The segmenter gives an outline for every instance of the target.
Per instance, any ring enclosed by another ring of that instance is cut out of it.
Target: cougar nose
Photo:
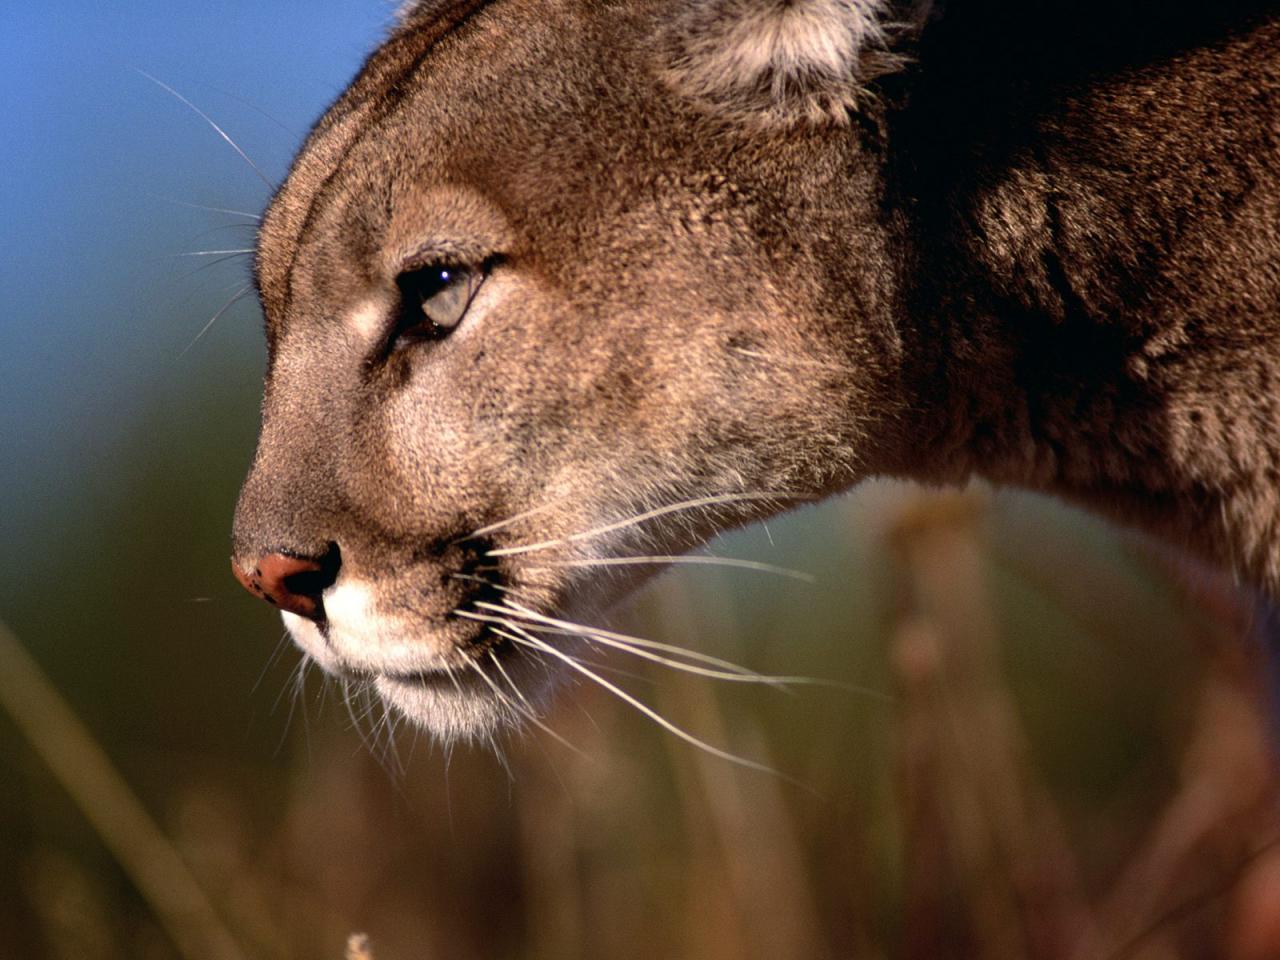
[[[270,553],[259,558],[250,570],[246,570],[232,557],[233,574],[249,592],[281,609],[312,620],[322,620],[324,616],[322,592],[336,581],[340,562],[337,548],[334,544],[325,555],[319,559],[296,557],[281,553]]]

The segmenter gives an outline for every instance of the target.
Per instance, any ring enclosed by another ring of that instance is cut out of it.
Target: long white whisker
[[[728,681],[758,683],[782,687],[788,678],[777,678],[745,672],[741,668],[731,664],[731,669],[720,670],[710,669],[668,658],[642,648],[634,643],[622,641],[619,637],[606,631],[598,632],[590,628],[572,629],[542,626],[526,623],[523,630],[562,636],[575,636],[626,652],[632,655],[696,675]],[[673,647],[671,652],[677,652],[681,655],[688,655],[689,651]],[[492,617],[485,620],[499,622],[504,618]],[[476,619],[485,616],[477,614]],[[508,620],[508,625],[516,627]]]
[[[535,656],[527,647],[518,644],[518,638],[500,627],[490,623],[489,627],[496,635],[501,636],[517,644],[513,649],[528,662],[533,663],[542,669],[545,676],[552,677],[552,668],[543,658]],[[527,635],[515,622],[507,621],[507,626],[519,633]],[[464,614],[464,611],[455,611],[460,614]]]
[[[291,635],[288,630],[285,630],[261,669],[251,689],[250,694],[256,693],[270,669],[279,659],[289,642]]]
[[[254,111],[274,124],[292,137],[296,138],[301,136],[298,130],[293,129],[284,122],[257,104],[238,95],[208,84],[200,84],[223,96],[236,101]]]
[[[504,556],[539,551],[566,544],[596,537],[659,517],[686,510],[708,507],[731,503],[757,501],[797,500],[807,498],[784,492],[743,492],[713,495],[696,498],[656,508],[625,519],[593,528],[589,530],[559,538],[536,543],[496,549],[488,552],[487,556]]]
[[[256,231],[258,229],[257,224],[237,222],[221,224],[203,230],[193,235],[191,239],[194,241],[214,234],[225,233],[236,230],[245,231]]]
[[[467,536],[455,542],[459,543],[480,537],[507,527],[521,520],[553,508],[561,503],[563,499],[559,499],[525,510],[503,520],[495,522],[474,531]]]
[[[370,683],[366,680],[362,680],[357,687],[357,696],[364,702],[359,716],[362,723],[371,718],[376,707],[376,701],[370,694]],[[370,730],[370,736],[376,735],[376,727],[371,725]]]
[[[223,263],[234,260],[242,260],[244,255],[238,254],[232,254],[214,258],[203,262],[197,267],[181,275],[180,279],[185,281],[217,266]],[[183,302],[185,303],[190,300],[194,293]]]
[[[649,661],[657,663],[694,675],[731,682],[753,683],[782,688],[789,682],[800,678],[793,678],[746,674],[736,670],[719,670],[699,666],[663,656],[632,644],[622,642],[609,636],[586,630],[577,631],[531,625],[526,625],[526,629],[541,634],[582,637],[586,639]]]
[[[156,84],[191,109],[215,130],[253,170],[262,181],[269,189],[274,191],[275,187],[262,171],[228,133],[207,114],[175,89],[142,69],[134,67],[135,71],[145,78]]]
[[[308,659],[308,655],[303,653],[298,662],[291,670],[284,684],[274,700],[270,712],[273,716],[279,708],[282,701],[285,695],[291,688],[299,672],[304,669]],[[286,722],[286,734],[289,721],[288,719]]]
[[[459,697],[463,696],[462,688],[455,673],[452,665],[445,662],[442,666],[448,678],[453,686]]]
[[[168,255],[169,259],[180,258],[214,256],[229,255],[234,256],[239,255],[250,254],[254,252],[254,248],[236,248],[232,249],[218,249],[182,252],[174,254]]]
[[[806,572],[762,562],[744,559],[719,557],[711,555],[696,554],[692,555],[664,555],[611,557],[592,559],[575,559],[540,561],[540,566],[529,568],[531,574],[550,568],[594,567],[668,564],[677,565],[702,565],[731,567],[775,574],[809,583],[815,583],[817,578]]]
[[[512,600],[507,613],[535,621],[524,625],[525,629],[557,635],[578,636],[687,672],[725,681],[763,684],[787,692],[790,686],[822,687],[890,703],[896,702],[892,695],[871,687],[804,675],[779,675],[763,674],[729,661],[682,647],[549,617]],[[649,654],[645,650],[657,650],[721,668],[711,670]],[[475,605],[501,611],[501,606],[479,601]],[[516,624],[508,620],[508,625],[516,629]],[[552,625],[538,627],[537,622]]]
[[[396,744],[396,735],[395,716],[386,702],[378,698],[382,708],[382,719],[379,725],[380,731],[385,731],[386,741],[386,746],[383,750],[384,766],[393,779],[404,777],[405,769]]]
[[[294,697],[299,708],[304,736],[304,742],[308,759],[311,755],[310,721],[308,715],[306,700],[306,683],[308,674],[313,662],[307,655],[304,659],[305,665],[298,675],[296,682]]]
[[[236,209],[211,206],[165,197],[155,194],[151,194],[154,198],[170,203],[191,208],[213,212],[246,217],[256,221],[261,221],[261,215]]]
[[[744,672],[744,668],[732,665],[732,669],[717,670],[699,666],[653,653],[633,643],[623,642],[607,632],[598,632],[588,628],[574,630],[525,624],[525,629],[536,633],[563,636],[575,636],[654,662],[694,675],[730,682],[763,684],[786,691],[787,684],[822,683],[817,678],[774,676]],[[678,647],[668,647],[672,652],[687,657],[692,652]],[[655,640],[647,644],[657,644]]]
[[[651,677],[592,660],[577,657],[578,661],[587,666],[610,673],[648,684],[653,684],[657,682]],[[518,642],[518,638],[498,627],[490,624],[492,632],[514,642]],[[525,658],[531,659],[532,655],[523,647],[514,648]],[[510,625],[513,629],[520,630],[516,624],[512,623]],[[546,662],[541,660],[535,660],[541,665]],[[527,631],[521,630],[520,632],[527,636]]]
[[[546,653],[563,661],[572,669],[601,686],[652,720],[673,735],[713,756],[746,768],[773,775],[802,788],[807,788],[803,784],[773,768],[714,746],[700,739],[672,722],[640,700],[544,641],[535,639],[520,641],[532,645]]]
[[[564,631],[570,634],[590,638],[608,638],[622,644],[654,650],[678,656],[759,682],[768,682],[770,678],[735,663],[711,655],[665,643],[575,623],[542,614],[513,601],[507,606],[492,604],[485,601],[477,601],[476,606],[509,617],[514,616]]]
[[[358,735],[363,747],[370,752],[370,755],[374,755],[374,749],[365,733],[362,721],[367,712],[358,716],[352,701],[351,681],[343,677],[341,684],[344,705],[351,722],[352,727]]]
[[[486,674],[481,666],[475,662],[471,663],[475,670],[507,707],[520,715],[558,742],[584,759],[591,759],[585,753],[548,726],[538,718],[532,706],[506,672],[493,652],[489,650],[488,657],[500,672],[513,692],[525,706],[519,705],[506,696],[494,680]]]
[[[528,711],[530,719],[536,719],[536,712],[534,708],[504,668],[493,650],[488,650],[488,658],[506,681],[513,693],[523,704]]]
[[[274,713],[285,693],[289,692],[289,708],[275,752],[278,756],[287,741],[293,718],[298,705],[300,687],[305,681],[305,675],[310,663],[309,655],[303,654],[297,665],[291,673],[289,678],[277,697],[272,709]],[[305,706],[303,712],[305,717]]]
[[[239,289],[208,321],[179,355],[179,359],[186,355],[207,332],[222,315],[236,303],[247,295],[252,289],[252,284],[247,284]]]
[[[523,712],[517,709],[516,705],[498,688],[494,680],[486,675],[483,670],[476,661],[472,660],[467,665],[482,679],[504,706],[512,717],[523,716]]]
[[[318,719],[324,715],[324,709],[326,705],[332,680],[331,676],[327,673],[321,672],[320,676],[321,682],[315,701],[316,717]]]

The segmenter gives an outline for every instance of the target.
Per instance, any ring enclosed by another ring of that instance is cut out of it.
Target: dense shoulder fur
[[[1059,495],[1187,545],[1272,594],[1280,588],[1280,19],[1276,4],[1241,0],[1193,9],[1146,0],[990,0],[912,5],[862,0],[420,0],[313,131],[263,222],[256,265],[271,347],[260,443],[236,512],[233,566],[246,585],[282,607],[294,639],[329,672],[370,679],[389,703],[444,736],[483,735],[512,714],[491,669],[526,689],[549,690],[545,667],[564,673],[581,634],[570,623],[616,601],[659,569],[648,558],[694,549],[715,533],[883,474],[951,484],[976,476]]]

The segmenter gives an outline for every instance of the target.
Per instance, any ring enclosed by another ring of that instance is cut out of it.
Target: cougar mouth
[[[541,724],[540,715],[560,671],[556,653],[572,641],[538,635],[545,613],[518,600],[502,571],[448,572],[416,565],[392,577],[369,580],[350,571],[323,592],[323,617],[309,618],[284,611],[284,620],[296,644],[328,675],[338,680],[346,697],[376,694],[388,708],[445,740],[489,740],[498,730]],[[437,585],[450,584],[443,598]],[[424,605],[435,608],[431,615],[424,614]]]

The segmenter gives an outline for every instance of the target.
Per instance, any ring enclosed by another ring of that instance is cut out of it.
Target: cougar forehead
[[[256,267],[271,348],[259,448],[236,511],[235,562],[246,578],[268,553],[337,572],[316,595],[316,617],[288,616],[297,643],[330,672],[372,678],[386,699],[443,734],[475,733],[511,711],[488,689],[490,662],[519,672],[509,648],[522,643],[554,666],[571,638],[562,618],[606,606],[658,569],[626,558],[684,552],[715,532],[840,485],[867,468],[857,443],[895,416],[864,399],[895,374],[896,333],[880,319],[888,304],[884,279],[848,271],[853,256],[875,256],[884,243],[873,205],[876,171],[849,130],[746,127],[713,112],[690,90],[673,89],[664,45],[653,38],[663,5],[506,0],[418,4],[314,130],[262,223]],[[433,269],[475,285],[456,326],[424,343],[403,335],[415,278]],[[859,203],[867,208],[866,235],[834,227]]]

